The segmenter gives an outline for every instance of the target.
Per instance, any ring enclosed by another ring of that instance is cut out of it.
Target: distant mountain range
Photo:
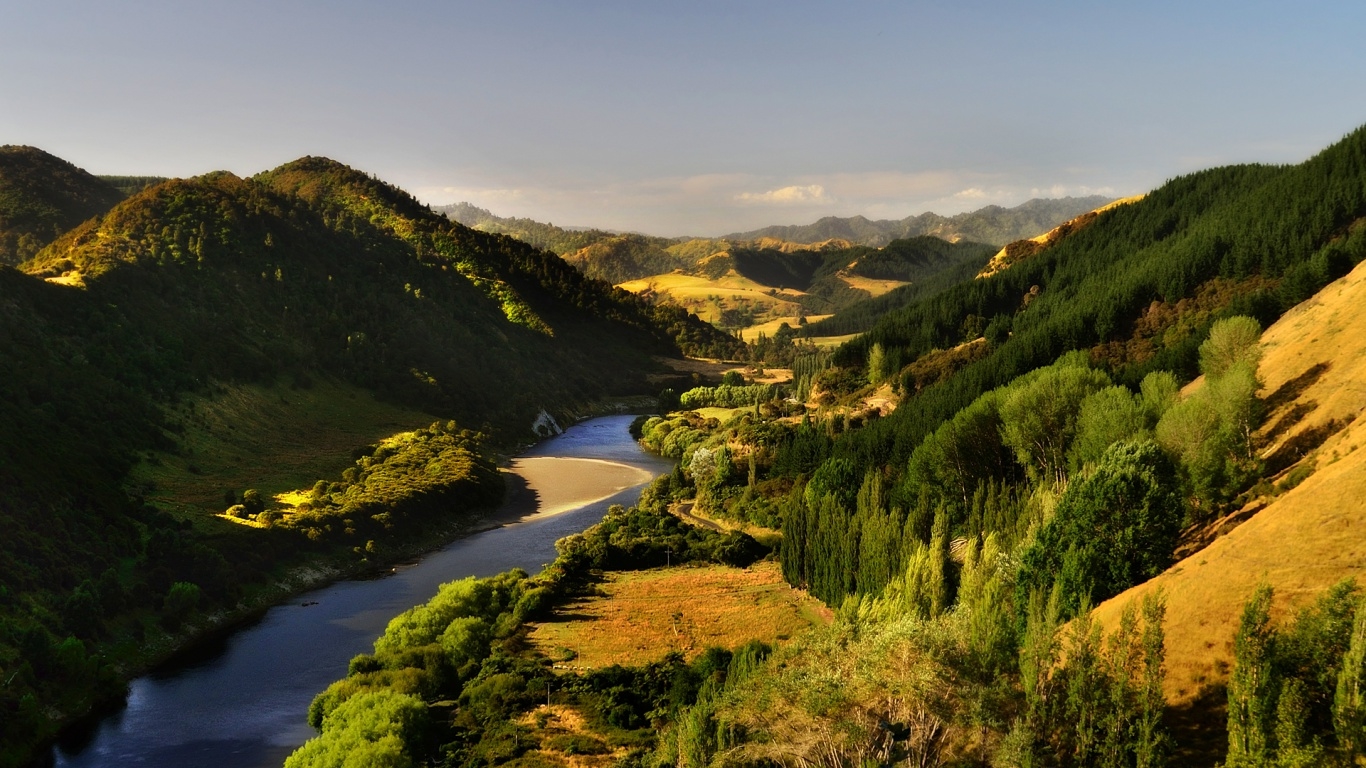
[[[669,238],[580,227],[566,228],[525,218],[502,217],[466,202],[434,208],[453,220],[479,230],[511,235],[537,247],[564,255],[610,239],[628,237],[647,242],[661,249],[699,239],[747,242],[769,239],[799,244],[810,244],[842,239],[853,245],[881,247],[894,240],[927,235],[954,242],[965,240],[998,246],[1038,235],[1068,220],[1106,204],[1113,199],[1103,196],[1053,198],[1035,198],[1012,208],[990,205],[975,211],[949,216],[928,212],[898,220],[871,220],[864,217],[825,217],[808,225],[776,225],[716,238],[679,237]]]
[[[847,240],[854,244],[881,247],[894,240],[929,235],[953,242],[964,240],[999,246],[1038,235],[1068,220],[1106,204],[1112,199],[1102,196],[1050,199],[1035,198],[1013,208],[992,205],[973,211],[947,217],[931,212],[909,216],[900,220],[870,220],[862,216],[846,217],[825,217],[810,225],[773,226],[726,235],[725,239],[743,241],[770,238],[796,243],[814,243],[834,239]]]

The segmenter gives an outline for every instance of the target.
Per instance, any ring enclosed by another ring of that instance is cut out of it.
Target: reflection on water
[[[133,682],[125,707],[105,718],[83,735],[74,735],[53,750],[56,766],[86,767],[131,765],[173,768],[261,768],[279,765],[295,747],[314,734],[304,721],[309,702],[324,686],[345,675],[348,661],[357,654],[370,651],[374,639],[395,614],[429,599],[441,583],[471,575],[487,576],[516,567],[535,573],[554,557],[553,541],[596,523],[611,503],[631,504],[639,497],[639,485],[598,502],[554,516],[532,518],[459,540],[417,562],[399,567],[386,578],[341,582],[298,597],[265,613],[256,623],[178,659],[175,663]],[[669,463],[641,451],[627,433],[630,415],[591,419],[526,452],[525,456],[607,459],[658,473],[668,471]]]

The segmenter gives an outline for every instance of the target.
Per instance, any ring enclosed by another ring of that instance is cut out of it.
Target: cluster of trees
[[[1347,581],[1334,586],[1284,626],[1277,627],[1270,619],[1273,590],[1266,584],[1258,588],[1246,605],[1234,643],[1235,662],[1228,684],[1228,768],[1270,768],[1277,766],[1346,766],[1359,764],[1366,755],[1366,608],[1355,582]]]
[[[1102,600],[1161,571],[1169,563],[1181,528],[1210,506],[1240,492],[1257,472],[1249,437],[1257,425],[1256,375],[1259,328],[1249,317],[1218,322],[1200,350],[1206,385],[1183,401],[1171,372],[1149,373],[1135,393],[1092,366],[1087,355],[1075,353],[988,392],[938,426],[912,451],[903,469],[863,463],[838,453],[838,443],[807,422],[789,434],[772,466],[775,470],[810,474],[802,492],[792,494],[783,506],[785,574],[833,605],[849,595],[874,593],[931,539],[932,521],[941,517],[946,533],[963,539],[997,533],[1014,542],[1030,523],[1043,522],[1043,497],[1060,496],[1056,509],[1023,554],[1020,587],[1024,593],[1062,583],[1064,612],[1070,617],[1085,602]],[[1241,468],[1236,478],[1210,484],[1208,466]]]
[[[751,406],[777,399],[782,396],[782,389],[775,385],[756,384],[752,385],[731,385],[723,384],[716,387],[701,386],[685,391],[679,397],[679,407],[686,409],[710,407],[733,408]]]
[[[529,728],[515,720],[552,692],[557,702],[575,705],[615,741],[609,747],[650,745],[652,724],[706,696],[734,670],[751,669],[769,650],[757,644],[736,653],[713,648],[689,665],[678,654],[639,668],[610,667],[581,676],[556,677],[547,660],[527,651],[527,621],[544,617],[572,597],[588,593],[603,570],[622,570],[663,564],[667,551],[674,562],[752,562],[766,552],[744,534],[724,534],[688,527],[660,508],[661,501],[648,492],[638,508],[613,507],[601,523],[557,543],[558,557],[542,574],[532,578],[519,569],[485,579],[469,578],[443,585],[433,599],[394,618],[375,644],[374,653],[359,655],[350,662],[349,674],[318,695],[309,708],[309,723],[321,731],[286,760],[288,768],[353,764],[360,754],[365,765],[492,765],[512,760],[538,745]],[[578,746],[606,752],[609,746],[591,738]]]
[[[389,438],[386,442],[362,449],[354,465],[343,472],[340,481],[317,480],[308,498],[288,512],[268,508],[257,492],[245,491],[242,504],[230,507],[227,514],[242,517],[252,516],[262,523],[300,531],[311,540],[362,541],[368,539],[372,551],[375,537],[415,534],[427,524],[467,518],[470,513],[495,507],[504,497],[504,481],[484,447],[484,436],[449,421]]]

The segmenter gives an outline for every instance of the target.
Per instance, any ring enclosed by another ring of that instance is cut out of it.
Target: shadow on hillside
[[[1325,361],[1316,364],[1298,376],[1285,382],[1274,392],[1265,398],[1264,402],[1268,413],[1273,412],[1296,399],[1309,387],[1318,381],[1330,369],[1330,364]]]
[[[1348,426],[1348,422],[1341,419],[1333,419],[1323,424],[1305,430],[1287,441],[1265,460],[1265,472],[1267,476],[1273,476],[1299,461],[1320,446],[1336,433]]]
[[[1165,717],[1165,722],[1174,742],[1174,750],[1168,764],[1185,768],[1211,768],[1225,759],[1228,744],[1227,727],[1227,698],[1226,687],[1222,684],[1205,686],[1195,699],[1181,706],[1168,708]]]

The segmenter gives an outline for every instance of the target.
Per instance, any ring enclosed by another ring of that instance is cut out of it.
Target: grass
[[[549,768],[554,765],[568,768],[607,768],[624,758],[630,750],[626,747],[607,743],[603,734],[597,732],[576,708],[562,704],[542,704],[518,719],[517,723],[529,729],[539,746],[512,764],[526,768]]]
[[[731,418],[737,414],[745,412],[751,412],[754,410],[752,406],[747,406],[736,408],[708,407],[693,409],[704,418],[715,418],[723,425]]]
[[[316,382],[309,388],[294,389],[287,386],[238,385],[213,388],[214,392],[186,397],[170,409],[169,417],[178,424],[177,451],[148,453],[134,470],[130,482],[149,491],[147,498],[168,511],[192,517],[221,513],[226,506],[225,491],[232,490],[239,496],[250,487],[283,501],[289,492],[309,487],[318,479],[336,479],[353,461],[351,451],[400,432],[430,425],[436,418],[426,413],[382,403],[363,391],[337,382]]]
[[[1156,589],[1164,590],[1167,601],[1167,696],[1173,704],[1185,706],[1199,699],[1202,690],[1224,685],[1232,659],[1231,644],[1243,606],[1259,582],[1266,581],[1277,590],[1273,613],[1280,619],[1315,599],[1326,587],[1351,576],[1366,585],[1366,453],[1366,420],[1359,418],[1366,403],[1366,316],[1358,310],[1366,301],[1366,268],[1365,264],[1282,317],[1263,335],[1264,357],[1259,368],[1270,413],[1261,434],[1268,462],[1274,461],[1284,446],[1291,446],[1296,461],[1285,466],[1283,478],[1293,473],[1299,482],[1272,499],[1254,500],[1266,508],[1249,507],[1244,513],[1250,517],[1158,577],[1100,605],[1095,613],[1109,626],[1114,626],[1123,605]]]
[[[801,307],[795,301],[804,294],[794,290],[769,288],[737,274],[732,271],[715,281],[705,277],[676,273],[664,274],[622,283],[618,287],[637,293],[652,290],[693,311],[708,322],[717,322],[723,310],[738,308],[742,305],[750,305],[766,322],[774,318],[795,317]]]
[[[855,275],[843,275],[839,278],[853,289],[866,291],[874,298],[885,294],[897,288],[911,284],[907,281],[868,278]]]
[[[817,346],[823,348],[832,348],[837,347],[861,334],[854,333],[836,336],[820,337],[812,337],[810,340]]]
[[[666,568],[610,574],[602,587],[602,596],[581,599],[559,610],[553,620],[534,624],[530,637],[533,646],[551,658],[573,658],[572,666],[598,668],[614,664],[635,665],[657,660],[675,650],[692,659],[710,646],[736,647],[754,638],[771,644],[793,637],[811,626],[829,621],[829,613],[817,600],[784,584],[777,562],[761,562],[745,570],[722,566]]]
[[[794,315],[781,317],[743,329],[742,334],[743,341],[751,342],[756,341],[760,333],[770,338],[774,337],[781,325],[785,323],[794,329],[799,327],[798,317]],[[822,314],[818,315],[807,315],[807,321],[813,323],[834,316],[829,314]]]

